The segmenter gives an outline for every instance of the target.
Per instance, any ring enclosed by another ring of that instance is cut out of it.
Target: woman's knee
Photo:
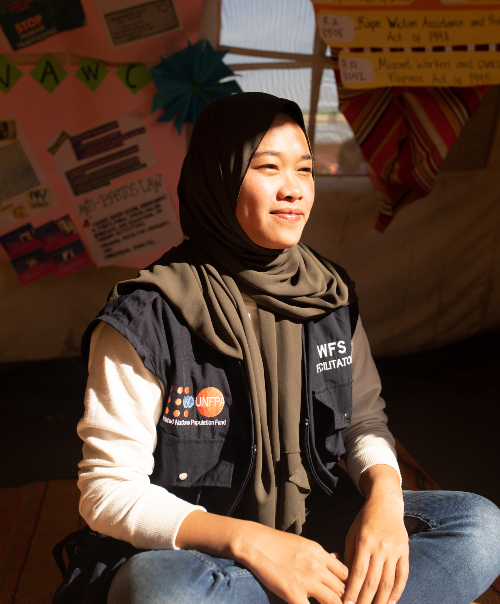
[[[111,583],[107,604],[185,604],[196,601],[203,602],[203,590],[208,588],[213,581],[211,577],[215,569],[215,565],[211,565],[204,559],[189,551],[181,550],[155,550],[141,553],[134,556],[125,562],[119,570]]]
[[[461,546],[462,552],[472,565],[490,578],[491,582],[500,574],[500,510],[496,505],[484,497],[470,493],[462,493],[461,502],[459,508],[461,512]]]
[[[474,538],[482,543],[492,552],[500,553],[500,509],[493,503],[489,500],[481,496],[469,493],[467,493],[466,503],[469,523],[473,530]]]

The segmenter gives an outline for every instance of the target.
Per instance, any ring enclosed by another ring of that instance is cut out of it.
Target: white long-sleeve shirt
[[[154,467],[154,455],[157,439],[156,427],[163,410],[164,389],[159,379],[145,368],[139,356],[128,340],[109,325],[101,322],[94,330],[91,340],[89,360],[89,375],[85,397],[85,413],[78,425],[78,433],[84,443],[78,485],[81,491],[80,513],[92,529],[131,543],[140,549],[176,549],[175,542],[178,529],[187,515],[194,510],[204,508],[193,505],[175,496],[162,487],[152,484],[149,479]],[[387,427],[387,418],[384,412],[385,403],[380,396],[381,384],[361,321],[360,319],[352,340],[353,398],[351,426],[347,429],[345,443],[347,453],[346,461],[349,474],[356,485],[362,472],[372,465],[385,464],[399,472],[393,438]],[[257,309],[254,301],[245,301],[255,330],[259,334]]]

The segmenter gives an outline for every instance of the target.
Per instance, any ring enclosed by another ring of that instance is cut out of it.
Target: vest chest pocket
[[[351,425],[352,403],[352,379],[348,382],[339,384],[333,384],[326,388],[313,392],[313,411],[314,437],[316,450],[326,467],[332,466],[345,451],[344,442],[345,430]]]
[[[169,487],[191,487],[212,486],[227,487],[231,486],[237,442],[230,439],[203,439],[181,438],[164,433],[160,437],[157,446],[157,453],[161,452],[160,456],[155,454],[155,467],[153,475],[161,481],[156,483]]]

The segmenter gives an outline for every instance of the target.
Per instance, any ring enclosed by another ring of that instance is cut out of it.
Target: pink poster
[[[90,261],[96,261],[76,206],[77,201],[92,197],[100,197],[133,183],[161,175],[163,188],[162,213],[170,206],[177,222],[177,204],[176,187],[186,149],[185,130],[179,136],[172,122],[156,122],[162,111],[151,112],[155,88],[148,70],[163,57],[167,57],[197,41],[202,0],[190,0],[156,3],[155,11],[165,9],[162,25],[154,24],[154,35],[146,35],[151,23],[152,7],[142,10],[145,3],[118,0],[112,5],[124,10],[141,24],[142,34],[134,39],[119,14],[113,15],[109,29],[104,5],[92,0],[81,0],[86,22],[81,27],[59,32],[13,53],[5,44],[0,46],[0,96],[5,124],[0,136],[5,129],[4,147],[13,142],[12,120],[22,136],[19,153],[12,146],[8,151],[30,176],[29,189],[12,188],[18,199],[0,201],[0,236],[30,224],[34,230],[67,215],[75,226],[78,237]],[[116,256],[112,263],[139,268],[149,264],[182,238],[177,227],[168,231],[153,245],[138,245],[130,255]],[[64,255],[67,267],[85,262],[81,248],[75,246]],[[11,260],[4,248],[0,246],[0,260]],[[64,272],[61,254],[58,258],[60,275]],[[9,216],[9,222],[2,222],[2,216]],[[173,9],[178,22],[175,26]]]

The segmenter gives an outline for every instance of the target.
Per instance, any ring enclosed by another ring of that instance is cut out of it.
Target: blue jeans
[[[485,591],[500,573],[500,510],[490,501],[471,493],[440,491],[404,491],[405,523],[409,535],[410,573],[400,604],[469,604]],[[175,550],[154,550],[135,555],[120,568],[111,585],[107,604],[284,604],[282,600],[267,590],[248,570],[231,560],[218,558],[196,551]],[[364,500],[347,477],[339,481],[339,486],[332,497],[327,497],[317,488],[307,499],[308,512],[302,535],[319,542],[329,552],[338,552],[343,557],[345,537]]]

